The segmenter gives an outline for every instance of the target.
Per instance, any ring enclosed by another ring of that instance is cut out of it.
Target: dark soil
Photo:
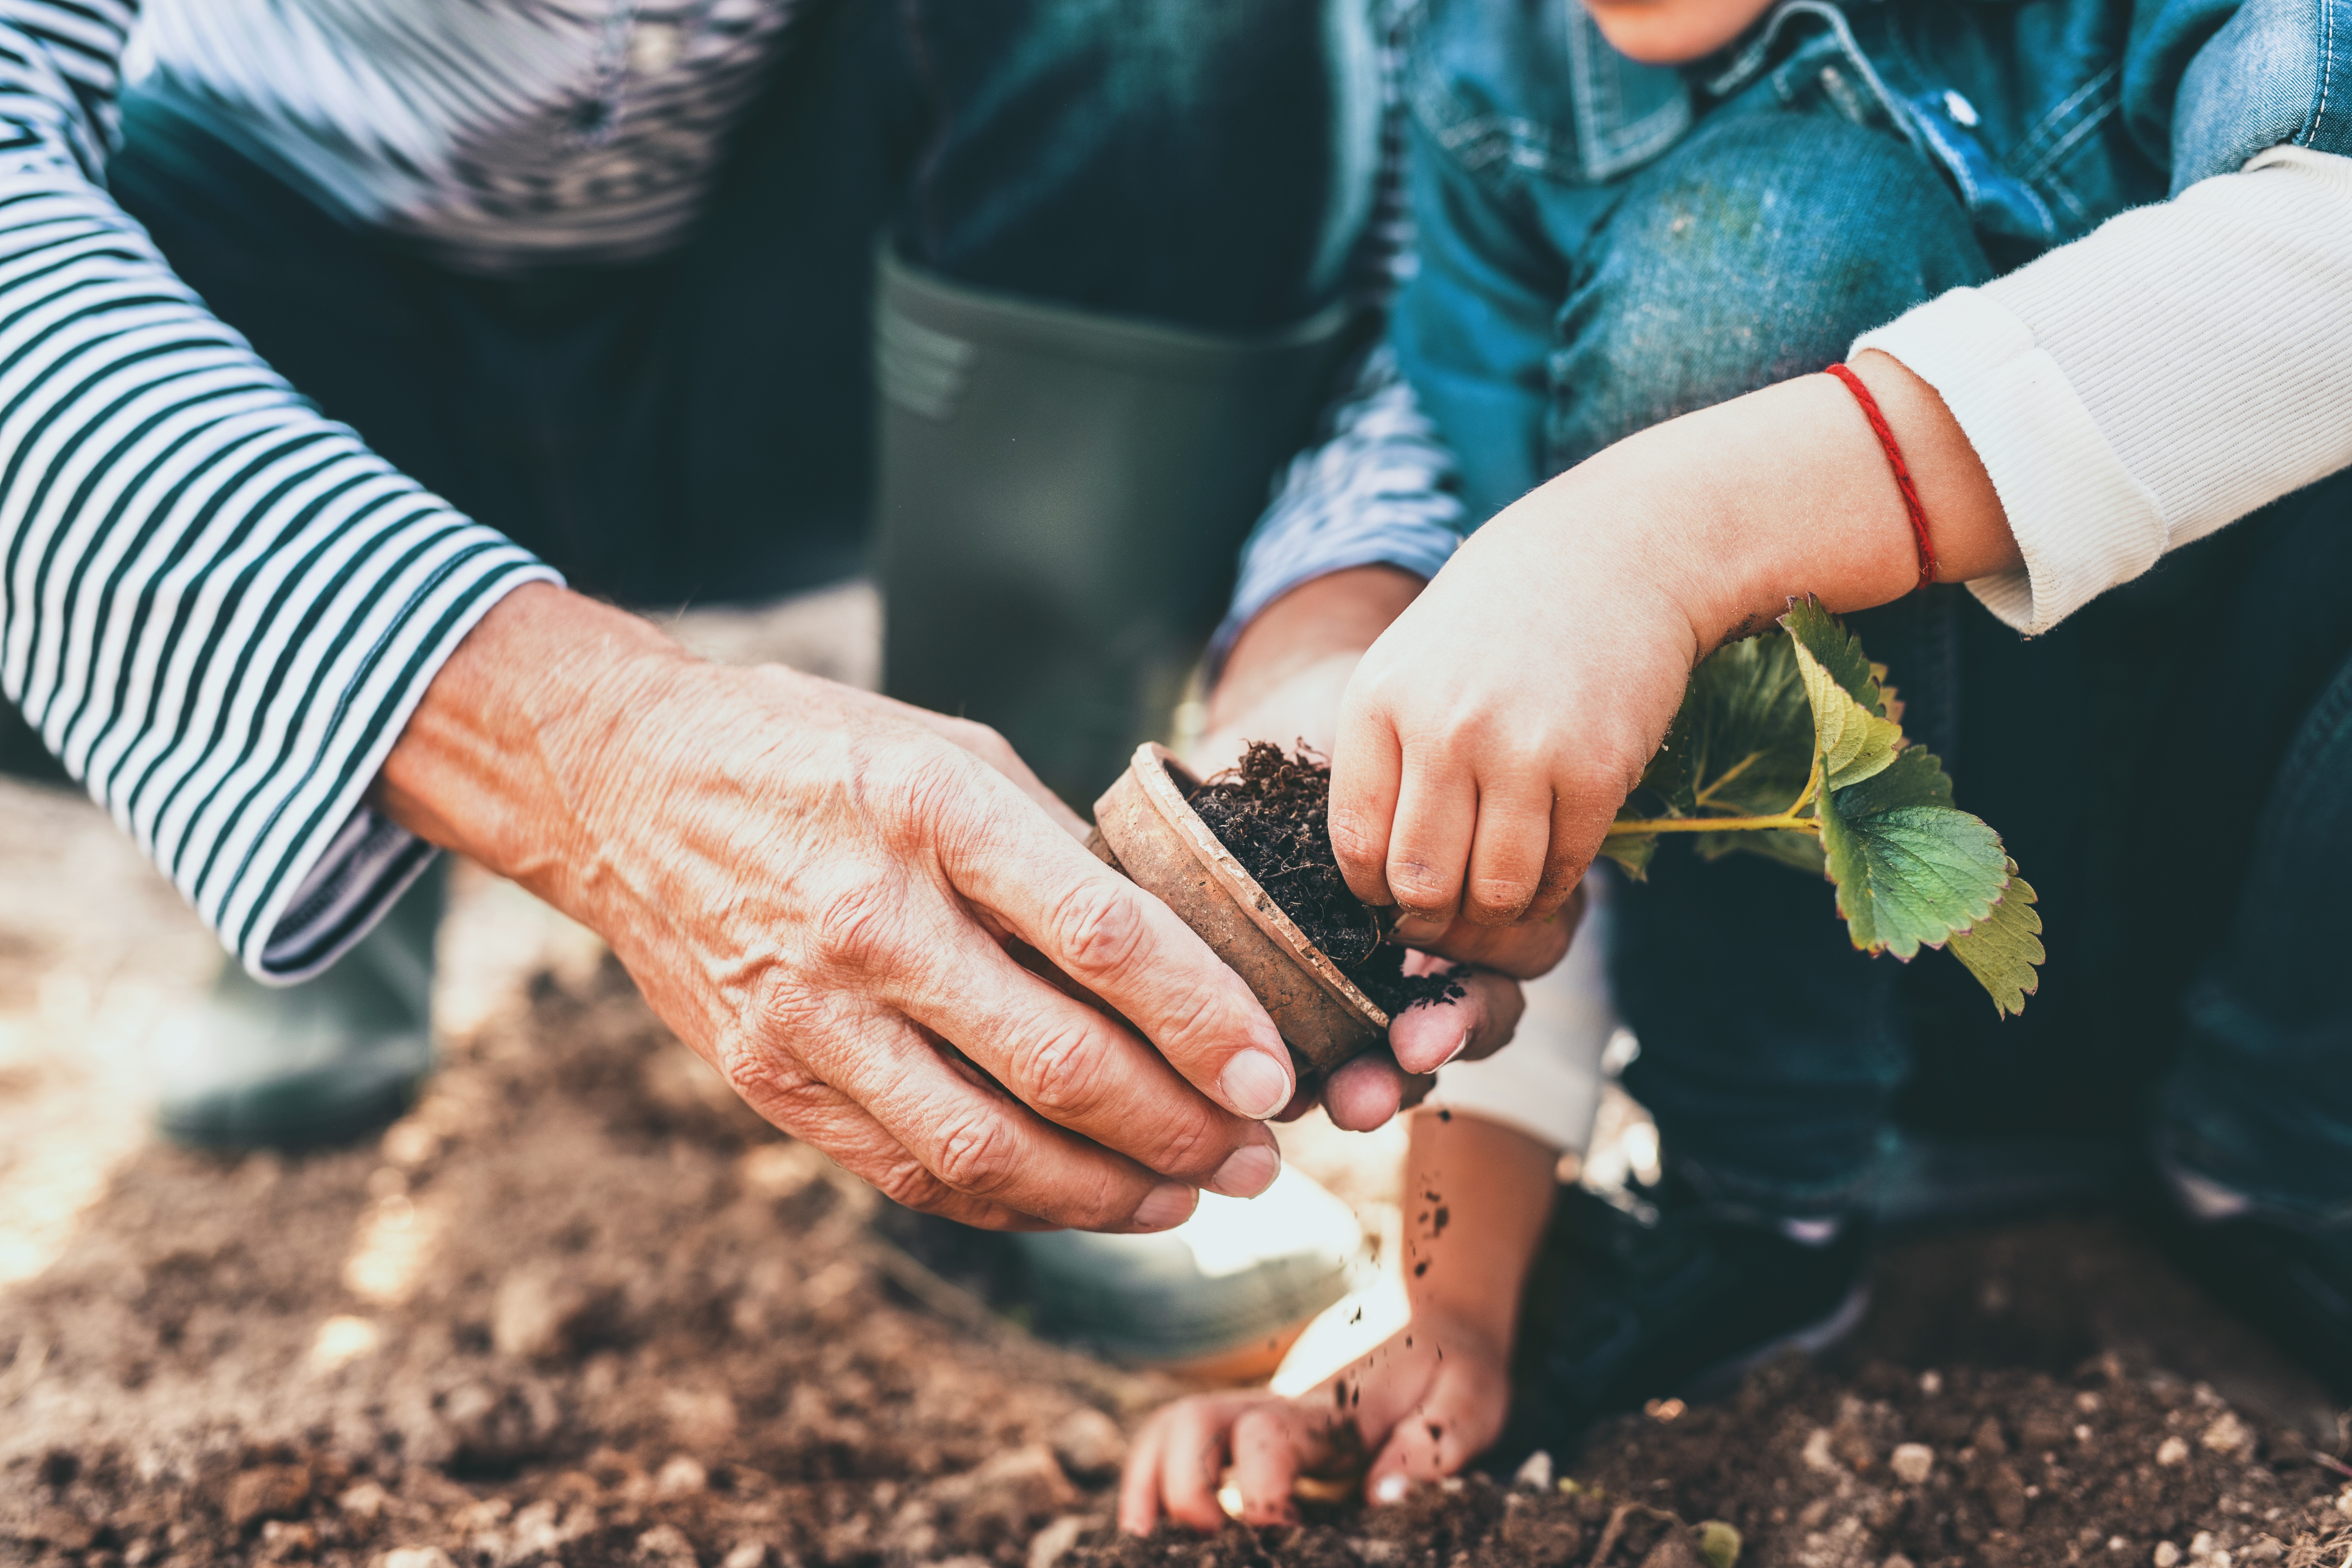
[[[1385,941],[1378,912],[1352,895],[1337,864],[1328,832],[1329,764],[1303,744],[1290,756],[1271,742],[1252,742],[1239,765],[1213,776],[1189,802],[1218,837],[1301,930],[1375,1005],[1392,1016],[1418,1004],[1449,1003],[1465,994],[1461,985],[1442,973],[1405,974],[1406,949]]]
[[[1328,1510],[1297,1530],[1229,1530],[1195,1561],[1204,1568],[1253,1568],[1268,1563],[1412,1568],[1709,1568],[1701,1545],[1743,1542],[1740,1563],[1812,1568],[2112,1565],[2116,1568],[2336,1567],[2352,1543],[2352,1495],[2297,1432],[2263,1431],[2202,1385],[2135,1373],[2111,1355],[2066,1374],[1958,1368],[1924,1373],[1877,1362],[1847,1381],[1794,1364],[1768,1369],[1731,1399],[1708,1407],[1665,1402],[1596,1433],[1569,1479],[1509,1485],[1474,1476],[1411,1499],[1391,1511]],[[1070,1568],[1156,1568],[1177,1553],[1174,1536],[1150,1542],[1108,1540],[1086,1549]]]
[[[1914,1245],[1885,1258],[1856,1351],[1819,1369],[1773,1368],[1729,1400],[1625,1419],[1559,1461],[1584,1489],[1511,1491],[1476,1478],[1384,1510],[1322,1510],[1307,1528],[1120,1542],[1105,1528],[1124,1432],[1176,1386],[1039,1344],[879,1238],[880,1202],[811,1151],[764,1128],[654,1022],[624,978],[611,971],[574,986],[543,980],[527,1008],[457,1042],[420,1108],[371,1147],[299,1159],[206,1160],[156,1148],[132,1157],[45,1275],[0,1289],[0,1564],[128,1568],[310,1563],[343,1568],[1702,1568],[1682,1521],[1727,1521],[1744,1536],[1743,1568],[2339,1568],[2352,1544],[2341,1429],[2296,1379],[2109,1220],[2061,1220]]]

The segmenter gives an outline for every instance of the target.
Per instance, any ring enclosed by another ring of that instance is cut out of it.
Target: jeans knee
[[[1747,111],[1710,119],[1674,152],[1635,178],[1577,263],[1550,364],[1553,412],[1548,441],[1554,468],[1566,468],[1627,434],[1843,359],[1854,337],[1948,288],[1982,281],[1991,271],[1958,201],[1928,162],[1898,139],[1826,114]]]

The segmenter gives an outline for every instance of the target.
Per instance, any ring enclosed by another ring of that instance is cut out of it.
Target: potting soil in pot
[[[1450,1003],[1465,994],[1459,983],[1444,974],[1405,974],[1406,949],[1384,941],[1374,910],[1352,895],[1337,864],[1328,827],[1329,765],[1303,745],[1290,756],[1274,742],[1252,742],[1239,765],[1213,776],[1189,802],[1216,836],[1301,930],[1376,1005],[1393,1016],[1419,1003]]]

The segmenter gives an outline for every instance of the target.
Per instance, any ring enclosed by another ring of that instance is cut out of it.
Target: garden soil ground
[[[1855,1346],[1820,1369],[1772,1368],[1727,1401],[1633,1415],[1557,1463],[1577,1491],[1470,1481],[1383,1511],[1321,1510],[1302,1529],[1121,1542],[1102,1528],[1124,1431],[1176,1387],[1036,1342],[894,1246],[876,1199],[811,1151],[763,1128],[659,1027],[613,968],[580,954],[461,1021],[446,1068],[415,1112],[366,1148],[300,1158],[205,1159],[127,1139],[53,1237],[9,1229],[7,1205],[28,1204],[58,1127],[81,1150],[112,1138],[104,1083],[68,1104],[39,1065],[0,1050],[0,1563],[126,1568],[268,1562],[373,1568],[517,1568],[550,1563],[661,1568],[1701,1568],[1693,1524],[1727,1521],[1755,1568],[1940,1564],[2342,1568],[2352,1550],[2345,1429],[2313,1390],[2105,1217],[2067,1217],[1910,1244],[1884,1259],[1874,1311]],[[87,809],[15,791],[0,839],[0,924],[24,915],[0,947],[0,1018],[104,1020],[122,987],[58,979],[72,967],[37,935],[77,888],[111,889],[113,921],[82,933],[139,973],[200,963],[201,940],[141,937],[124,910],[170,902],[57,859]]]

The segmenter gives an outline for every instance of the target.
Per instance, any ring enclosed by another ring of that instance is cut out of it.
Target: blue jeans
[[[166,82],[131,96],[110,184],[184,279],[299,389],[416,479],[554,563],[581,588],[641,605],[761,599],[839,579],[863,563],[874,460],[870,309],[877,241],[955,281],[1053,303],[1213,331],[1253,333],[1289,324],[1332,302],[1369,188],[1360,38],[1343,0],[827,0],[808,17],[732,142],[709,211],[678,249],[642,266],[551,268],[496,280],[454,273],[400,239],[341,222]]]
[[[1706,864],[1671,849],[1615,904],[1612,981],[1643,1049],[1626,1081],[1657,1117],[1668,1158],[1712,1193],[1774,1213],[1822,1215],[1858,1200],[1896,1121],[1954,1131],[2103,1131],[2155,1139],[2164,1158],[2293,1219],[2352,1218],[2352,474],[2292,497],[2189,550],[2039,639],[2021,641],[1956,586],[1933,589],[1853,619],[1906,700],[1906,728],[1949,763],[1962,804],[1996,825],[2042,897],[2049,963],[2022,1018],[2002,1023],[1958,965],[1934,952],[1906,965],[1854,952],[1822,882],[1748,856]],[[1842,359],[1853,337],[1934,294],[1995,270],[1961,203],[1931,163],[1901,140],[1807,99],[1761,90],[1717,108],[1655,161],[1609,183],[1444,214],[1398,330],[1406,365],[1465,458],[1472,491],[1494,503],[1637,429]],[[1498,416],[1539,390],[1540,423]]]

